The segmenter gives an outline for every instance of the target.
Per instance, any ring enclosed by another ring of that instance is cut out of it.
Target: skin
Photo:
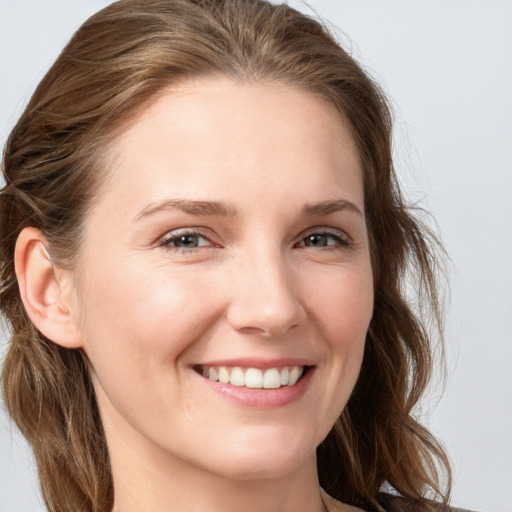
[[[86,220],[79,270],[80,289],[71,289],[77,275],[59,279],[74,332],[73,345],[83,347],[88,357],[112,460],[115,494],[114,511],[312,511],[323,511],[317,475],[315,451],[339,415],[353,390],[361,366],[365,337],[373,310],[373,284],[364,211],[363,170],[348,127],[338,112],[309,93],[278,83],[237,83],[221,78],[198,80],[164,92],[127,125],[112,147],[115,163],[108,182]],[[313,368],[304,392],[292,402],[278,407],[253,407],[238,403],[215,391],[194,370],[194,364],[244,357],[267,361],[288,357],[308,360]],[[165,201],[222,201],[229,215],[183,212]],[[331,201],[343,205],[334,211],[303,212],[306,207]],[[191,231],[199,247],[179,247],[179,237]],[[320,244],[312,245],[310,236],[320,233]],[[43,259],[43,251],[31,250]]]

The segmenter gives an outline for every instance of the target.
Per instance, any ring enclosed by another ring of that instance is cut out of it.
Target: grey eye
[[[188,232],[181,233],[171,234],[162,240],[161,245],[165,247],[177,248],[184,250],[210,246],[212,245],[209,239],[200,233]]]
[[[173,240],[173,245],[177,247],[184,248],[193,248],[198,247],[200,244],[199,238],[203,238],[196,235],[184,235],[180,236]]]
[[[304,240],[304,245],[311,247],[323,247],[331,245],[335,245],[336,241],[332,235],[320,234],[314,234],[307,236]]]

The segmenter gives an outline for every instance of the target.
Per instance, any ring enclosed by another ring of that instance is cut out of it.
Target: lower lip
[[[275,389],[254,389],[241,386],[240,387],[213,381],[201,376],[196,373],[212,391],[231,401],[243,406],[252,408],[271,409],[282,407],[292,403],[300,399],[305,393],[308,387],[315,369],[310,366],[308,370],[294,386],[285,386]]]

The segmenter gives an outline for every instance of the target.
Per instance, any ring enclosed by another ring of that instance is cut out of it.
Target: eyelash
[[[161,239],[158,245],[166,249],[170,249],[182,254],[189,254],[196,251],[197,249],[201,249],[204,247],[194,247],[190,249],[185,249],[172,245],[184,237],[196,237],[206,239],[211,245],[212,243],[209,237],[204,233],[198,230],[188,229],[188,230],[176,233],[172,233],[168,236]],[[213,246],[206,246],[207,250]],[[215,247],[214,243],[213,247]]]
[[[167,249],[173,250],[181,254],[190,254],[199,249],[210,249],[216,247],[208,236],[199,230],[189,229],[188,230],[171,234],[162,238],[157,246]],[[349,248],[354,244],[347,235],[342,235],[338,233],[324,230],[325,231],[312,231],[303,237],[298,244],[303,244],[298,247],[311,247],[315,249],[315,246],[306,246],[305,242],[309,237],[318,236],[334,239],[336,244],[317,247],[316,248],[326,251],[336,250],[342,248]],[[187,249],[182,248],[172,245],[184,237],[196,237],[205,239],[212,245],[195,247]]]
[[[314,236],[322,236],[328,238],[334,239],[337,243],[333,245],[324,246],[320,246],[319,249],[326,250],[334,250],[342,248],[347,248],[352,246],[352,242],[348,236],[333,232],[329,231],[313,231],[304,236],[299,243],[303,243],[307,239]],[[310,246],[303,245],[300,247],[308,247]],[[312,246],[310,247],[316,248]]]

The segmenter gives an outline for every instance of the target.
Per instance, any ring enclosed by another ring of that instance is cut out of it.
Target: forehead
[[[325,188],[350,185],[361,190],[362,168],[348,124],[334,107],[312,94],[283,83],[240,83],[226,79],[216,78],[190,81],[163,91],[123,126],[112,147],[115,157],[112,183],[120,185],[126,190],[139,190],[139,196],[146,194],[148,200],[166,190],[171,196],[182,195],[208,196],[212,194],[228,195],[240,187],[251,187],[254,198],[261,187],[307,195],[325,195]]]

